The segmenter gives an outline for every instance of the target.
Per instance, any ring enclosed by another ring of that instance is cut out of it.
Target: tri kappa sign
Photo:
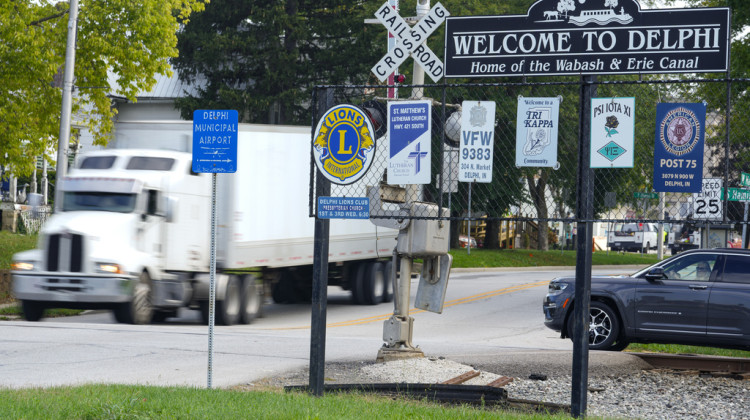
[[[425,41],[450,14],[440,3],[435,4],[430,11],[411,28],[405,20],[395,11],[391,5],[386,1],[375,13],[376,18],[401,42],[390,51],[373,67],[372,71],[381,82],[385,81],[389,74],[393,73],[411,54],[414,58],[431,78],[435,82],[439,81],[444,75],[444,65],[434,52],[427,46]]]
[[[526,75],[556,75],[725,72],[729,62],[729,8],[708,8],[653,10],[642,10],[636,0],[539,0],[531,6],[526,15],[498,16],[452,17],[446,20],[445,77],[480,77]]]

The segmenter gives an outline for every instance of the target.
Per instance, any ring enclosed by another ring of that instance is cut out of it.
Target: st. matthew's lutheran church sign
[[[539,0],[528,9],[527,15],[450,17],[446,21],[445,77],[473,77],[611,74],[726,72],[729,64],[729,24],[730,14],[728,8],[711,8],[642,10],[636,0]]]

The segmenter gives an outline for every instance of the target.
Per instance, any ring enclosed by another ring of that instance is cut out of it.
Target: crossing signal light
[[[445,136],[444,140],[447,145],[457,148],[460,146],[461,122],[461,110],[454,107],[446,107],[444,116],[442,107],[433,107],[433,136],[441,137],[444,131]]]
[[[387,106],[383,103],[375,100],[365,101],[362,107],[367,115],[370,119],[375,131],[375,139],[382,137],[387,132]]]

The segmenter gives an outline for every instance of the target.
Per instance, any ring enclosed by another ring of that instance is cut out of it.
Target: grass
[[[16,301],[11,305],[0,308],[0,320],[5,320],[16,319],[22,315],[22,308]],[[44,317],[50,318],[72,316],[81,314],[84,310],[76,309],[54,308],[52,309],[46,309],[44,313]]]
[[[479,249],[472,249],[468,252],[464,249],[454,249],[450,251],[454,259],[452,267],[457,268],[486,267],[525,267],[548,266],[575,266],[577,251],[562,251],[558,250],[544,251],[521,249],[491,250]],[[622,253],[599,251],[592,253],[592,265],[649,265],[658,262],[656,254]]]
[[[421,401],[390,398],[364,394],[343,394],[331,393],[319,398],[297,392],[284,393],[273,391],[212,390],[181,387],[163,387],[108,385],[86,385],[75,387],[40,388],[16,390],[0,390],[0,417],[19,419],[245,419],[377,419],[385,418],[402,419],[568,419],[567,415],[527,414],[488,408],[484,409],[464,406],[452,407]]]
[[[37,235],[23,235],[11,233],[7,231],[0,231],[0,270],[9,270],[11,265],[13,254],[26,250],[35,248],[37,240]]]
[[[725,357],[735,357],[750,358],[750,351],[739,350],[708,347],[693,346],[666,344],[645,344],[633,343],[628,346],[625,351],[632,352],[645,352],[658,353],[681,354],[686,354],[709,355]]]

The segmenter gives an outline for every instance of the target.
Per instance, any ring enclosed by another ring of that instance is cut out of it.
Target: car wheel
[[[618,340],[617,342],[608,349],[606,350],[613,351],[621,351],[628,347],[630,343],[630,342],[623,340]]]
[[[36,322],[40,320],[43,316],[45,308],[44,305],[37,301],[26,300],[22,300],[21,302],[23,314],[24,318],[28,321]]]
[[[617,347],[616,341],[620,333],[619,321],[615,313],[610,306],[602,302],[596,301],[590,301],[589,326],[588,332],[589,336],[589,350],[601,350],[618,351],[623,349]],[[569,337],[573,340],[573,322],[569,321],[567,327]]]

